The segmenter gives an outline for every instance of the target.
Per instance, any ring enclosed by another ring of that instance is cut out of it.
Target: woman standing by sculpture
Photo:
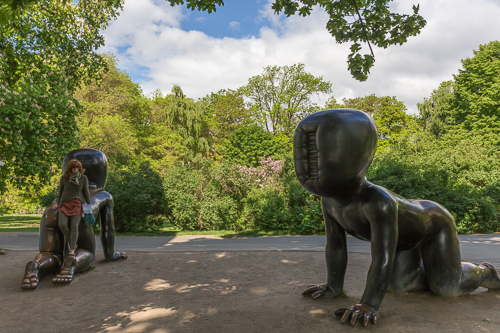
[[[64,235],[69,245],[69,256],[74,256],[78,237],[78,227],[83,215],[82,203],[90,204],[89,183],[87,177],[83,174],[85,170],[77,159],[73,159],[68,162],[65,173],[61,176],[57,204],[59,208],[58,223],[60,229]]]

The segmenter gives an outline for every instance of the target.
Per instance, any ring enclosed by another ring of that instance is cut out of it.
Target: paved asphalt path
[[[117,236],[115,246],[116,250],[133,251],[155,252],[176,251],[182,252],[201,251],[324,251],[326,241],[325,236],[278,236],[234,238],[223,239],[210,236],[149,237],[140,236]],[[489,234],[485,235],[463,235],[459,236],[462,254],[462,260],[478,263],[488,261],[496,265],[500,265],[500,234]],[[0,248],[12,250],[38,250],[38,232],[13,232],[11,233],[0,233]],[[348,236],[348,252],[370,253],[369,243]],[[96,236],[97,251],[102,251],[100,240]]]

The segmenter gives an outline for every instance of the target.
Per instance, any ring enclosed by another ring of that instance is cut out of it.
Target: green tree
[[[203,99],[206,103],[206,113],[208,117],[209,125],[209,130],[214,138],[214,141],[217,142],[225,138],[236,129],[254,123],[250,111],[245,107],[245,103],[242,95],[237,91],[229,89],[224,89],[208,95]]]
[[[474,50],[474,57],[461,60],[463,69],[459,69],[459,74],[454,76],[454,95],[451,102],[450,129],[459,137],[465,134],[469,136],[484,135],[489,140],[499,143],[498,136],[500,133],[500,41],[493,41],[485,45],[480,45],[478,51]]]
[[[253,77],[249,79],[247,84],[239,89],[249,100],[255,119],[268,131],[274,133],[283,133],[291,137],[296,126],[299,120],[308,114],[318,110],[316,104],[311,101],[311,96],[331,92],[331,83],[324,81],[322,76],[316,77],[304,70],[305,65],[300,63],[292,66],[269,66],[264,68],[264,73]]]
[[[106,68],[106,64],[103,56],[93,51],[104,44],[104,39],[100,32],[117,13],[118,7],[109,6],[98,0],[83,0],[76,3],[51,0],[33,2],[24,10],[19,10],[14,23],[0,26],[0,158],[5,164],[0,170],[0,192],[5,184],[4,180],[7,175],[16,175],[15,183],[25,186],[27,177],[35,176],[44,181],[48,181],[52,173],[51,165],[60,163],[63,156],[70,149],[78,146],[76,117],[82,110],[73,94],[82,81],[89,82],[93,79],[99,81]]]
[[[85,111],[77,118],[80,140],[80,147],[99,149],[105,153],[113,164],[129,161],[135,157],[139,149],[139,138],[143,136],[146,131],[149,110],[149,100],[143,96],[139,85],[132,82],[130,77],[116,68],[116,59],[108,55],[107,60],[109,71],[103,75],[102,80],[99,85],[94,79],[90,84],[85,84],[76,90],[74,96]]]
[[[78,117],[78,121],[79,125],[90,126],[98,117],[106,115],[119,115],[123,118],[127,119],[133,124],[134,128],[137,132],[141,132],[148,121],[149,105],[148,99],[143,96],[142,91],[139,84],[132,82],[131,77],[125,72],[119,71],[116,66],[118,60],[112,55],[106,55],[105,58],[109,70],[103,75],[100,82],[93,81],[89,84],[85,84],[76,90],[74,96],[83,108],[84,112]]]
[[[2,0],[2,4],[0,4],[0,27],[4,28],[6,26],[11,25],[10,29],[20,29],[15,23],[16,19],[25,12],[30,11],[34,5],[38,3],[42,3],[44,0]],[[119,7],[123,0],[101,0],[101,2],[106,3],[107,6],[114,6]],[[74,2],[70,0],[58,0],[63,5]]]
[[[365,112],[373,118],[377,126],[379,136],[378,149],[382,149],[393,143],[397,142],[402,139],[422,131],[415,116],[406,113],[407,108],[402,102],[393,97],[386,96],[378,97],[373,94],[363,97],[359,97],[350,99],[344,98],[342,104],[337,104],[334,99],[329,100],[330,106],[357,109]]]
[[[324,106],[323,110],[334,109],[339,108],[343,108],[346,107],[342,104],[337,102],[336,98],[333,96],[331,96],[327,101]]]
[[[121,164],[126,163],[135,157],[136,151],[138,148],[138,141],[133,126],[128,119],[124,118],[117,114],[111,115],[105,114],[95,118],[90,126],[82,126],[79,131],[81,137],[80,146],[84,148],[92,148],[97,149],[105,153],[112,164]]]
[[[419,121],[424,131],[432,133],[437,138],[444,134],[446,126],[448,125],[451,108],[450,103],[453,97],[453,81],[445,81],[440,84],[439,89],[434,89],[429,99],[425,98],[422,103],[416,103],[419,111]]]
[[[190,148],[185,145],[187,139],[181,135],[182,131],[174,129],[177,124],[169,123],[167,111],[176,100],[175,94],[170,94],[164,97],[160,90],[156,90],[148,97],[144,96],[138,84],[132,82],[130,76],[116,68],[116,59],[110,55],[108,59],[109,71],[103,76],[101,85],[95,82],[82,86],[74,95],[85,110],[78,118],[79,134],[81,138],[81,147],[95,148],[105,152],[112,164],[118,168],[122,165],[131,163],[136,166],[147,161],[151,167],[162,175],[178,161],[183,160]]]
[[[182,144],[184,140],[180,134],[175,132],[172,126],[167,120],[166,110],[173,101],[175,96],[172,94],[168,94],[164,97],[161,90],[157,89],[149,95],[149,111],[144,129],[138,137],[140,154],[141,158],[148,160],[151,164],[153,168],[163,175],[179,161],[184,161],[188,148]]]
[[[264,157],[269,157],[273,156],[279,158],[285,154],[287,150],[286,146],[281,144],[279,141],[273,140],[273,134],[264,130],[263,128],[257,125],[252,125],[250,126],[242,127],[232,132],[224,142],[221,152],[225,159],[235,164],[256,167],[259,165],[259,161]]]
[[[205,102],[202,101],[196,102],[192,99],[185,96],[178,85],[174,85],[171,94],[164,97],[160,94],[153,95],[152,106],[155,111],[154,118],[155,122],[161,123],[169,127],[172,134],[171,138],[176,138],[180,139],[180,143],[177,147],[183,150],[178,156],[182,158],[184,162],[190,162],[197,158],[205,157],[208,153],[211,139],[210,135],[208,131],[207,118],[205,115]]]

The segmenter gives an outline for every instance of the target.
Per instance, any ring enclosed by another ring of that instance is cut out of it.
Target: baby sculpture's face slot
[[[308,169],[307,167],[309,179],[316,180],[320,179],[319,178],[318,153],[318,150],[316,140],[316,131],[307,133],[307,155]]]
[[[303,119],[296,128],[294,136],[294,155],[296,174],[299,181],[304,188],[313,194],[324,197],[333,197],[347,194],[355,190],[363,181],[367,170],[373,158],[377,143],[377,134],[376,127],[372,119],[363,112],[346,109],[328,110],[313,114]]]

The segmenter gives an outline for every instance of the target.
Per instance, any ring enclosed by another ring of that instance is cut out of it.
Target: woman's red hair
[[[79,170],[79,171],[82,175],[85,171],[85,169],[83,169],[81,162],[80,162],[76,159],[72,159],[67,163],[66,170],[64,174],[65,178],[69,178],[72,173],[72,170],[74,166],[77,166]]]

